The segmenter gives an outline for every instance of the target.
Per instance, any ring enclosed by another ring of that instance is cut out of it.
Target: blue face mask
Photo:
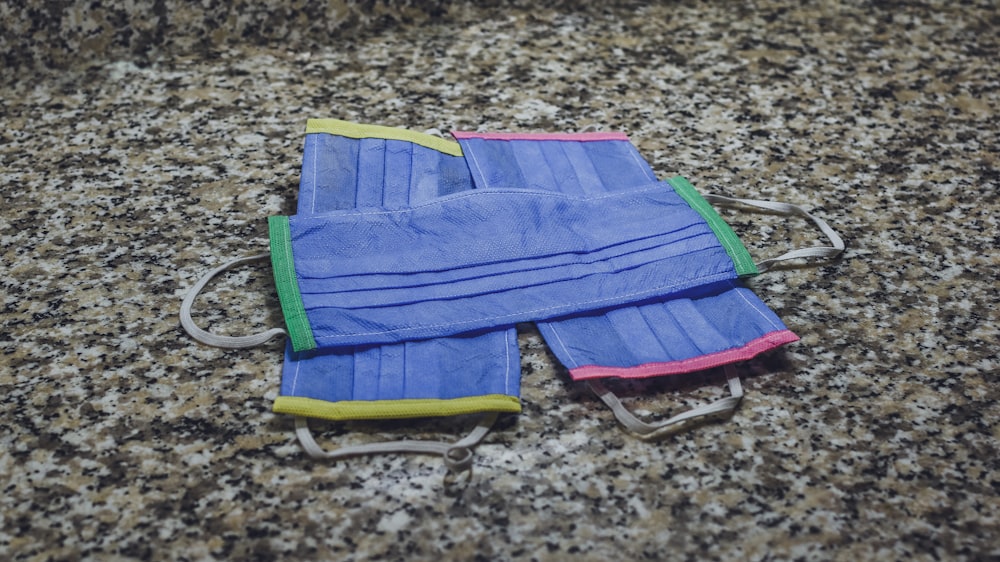
[[[619,309],[606,313],[580,315],[572,318],[539,322],[539,328],[548,344],[575,380],[609,377],[634,378],[695,371],[749,358],[760,352],[797,339],[762,302],[736,279],[697,287],[688,294]],[[601,134],[553,135],[456,133],[473,173],[474,181],[479,189],[515,185],[590,196],[634,189],[654,178],[652,170],[623,135]],[[668,182],[713,227],[734,258],[740,278],[756,273],[756,267],[730,229],[685,179],[677,177]]]
[[[274,412],[297,415],[297,432],[303,445],[314,457],[337,458],[363,453],[418,452],[441,454],[451,471],[471,468],[471,448],[483,437],[499,413],[519,413],[520,368],[516,332],[513,328],[466,336],[369,346],[351,346],[294,353],[291,341],[287,343],[280,396],[275,400]],[[472,188],[471,177],[463,161],[454,154],[456,146],[437,137],[384,127],[356,125],[332,120],[312,120],[307,130],[297,210],[299,217],[349,209],[397,209]],[[408,418],[478,413],[485,415],[471,435],[456,443],[404,441],[326,451],[315,443],[305,419],[310,417],[337,420]]]
[[[459,136],[468,164],[454,144],[429,137],[426,144],[439,144],[433,152],[411,143],[414,133],[377,127],[360,127],[340,122],[310,122],[313,133],[307,143],[298,216],[289,219],[288,242],[292,233],[291,222],[314,223],[302,231],[306,240],[333,224],[333,238],[341,243],[354,234],[360,217],[416,216],[415,223],[394,233],[397,237],[413,225],[421,233],[443,217],[492,216],[493,222],[474,221],[475,233],[458,232],[440,239],[466,241],[460,256],[474,256],[474,265],[437,261],[452,258],[447,252],[409,260],[418,265],[437,263],[429,271],[416,269],[402,276],[394,269],[336,272],[339,293],[350,306],[385,307],[384,293],[406,293],[414,283],[397,284],[402,277],[422,276],[416,284],[435,301],[486,302],[490,315],[476,317],[473,323],[485,332],[472,337],[421,340],[399,345],[429,345],[423,364],[429,365],[441,354],[432,347],[449,341],[448,348],[471,357],[505,348],[508,359],[512,338],[506,336],[502,346],[496,336],[513,330],[492,330],[497,316],[507,317],[502,326],[524,319],[538,319],[538,303],[549,299],[545,307],[557,320],[540,322],[541,331],[575,378],[591,379],[609,376],[647,376],[695,370],[745,358],[794,338],[768,309],[735,278],[753,272],[753,263],[725,224],[683,179],[679,178],[658,186],[675,198],[668,204],[657,192],[658,204],[674,205],[679,193],[689,216],[681,231],[700,222],[701,237],[709,230],[715,237],[713,255],[727,257],[727,266],[706,272],[702,260],[692,260],[700,271],[691,273],[691,267],[669,268],[680,272],[668,293],[648,298],[645,281],[627,281],[612,288],[601,286],[585,296],[577,293],[579,276],[593,279],[608,264],[665,275],[662,262],[675,258],[655,253],[673,245],[670,227],[634,239],[604,224],[604,232],[616,235],[614,247],[591,251],[597,232],[603,215],[594,211],[594,202],[613,203],[616,213],[630,211],[627,197],[609,192],[631,190],[655,180],[650,169],[627,141],[618,135],[547,135],[543,138]],[[382,379],[405,379],[392,373],[407,372],[406,361],[383,361],[397,345],[375,345],[384,339],[343,340],[338,333],[330,350],[288,355],[280,401],[294,406],[282,411],[316,415],[296,408],[313,403],[311,396],[348,397],[344,400],[318,400],[322,403],[380,402]],[[394,341],[467,332],[469,307],[451,307],[444,332],[437,321],[417,325],[382,310],[374,323]],[[550,225],[543,218],[552,216],[556,207],[583,215],[583,236],[574,247],[561,246],[570,223]],[[506,202],[454,206],[462,197],[454,196],[424,204],[436,197],[469,189],[469,169],[479,189],[485,187]],[[541,217],[528,240],[544,242],[525,254],[510,250],[526,249],[505,233],[515,224],[529,216]],[[398,254],[402,260],[427,246],[406,247],[402,239],[387,236],[354,240],[407,251]],[[583,195],[563,199],[555,206],[544,204],[555,199],[522,189],[507,190],[489,189],[511,185]],[[503,257],[519,265],[513,268],[489,252],[476,252],[483,239],[508,251]],[[498,290],[523,294],[517,304],[489,300]],[[510,371],[510,360],[483,361],[489,372]],[[519,268],[546,273],[523,288]],[[370,225],[384,233],[400,225],[377,220]],[[345,377],[323,376],[329,372],[350,373],[360,383],[344,384]],[[350,207],[378,207],[378,212],[335,213]],[[365,357],[378,357],[379,374],[365,368]],[[364,137],[384,135],[407,137],[407,142],[376,140]],[[347,317],[361,318],[358,325],[373,325],[371,318],[348,310]],[[651,219],[640,213],[620,222],[635,228],[635,218]],[[351,256],[350,264],[365,260],[370,255],[362,253]],[[607,335],[619,334],[622,346],[601,344],[615,340]],[[312,213],[334,212],[329,216],[304,218],[307,210]],[[346,343],[368,347],[344,352]],[[421,305],[403,298],[392,305]],[[382,210],[409,207],[404,213],[386,213]],[[316,131],[333,124],[332,136]],[[356,399],[367,387],[370,400]],[[641,199],[640,211],[653,201]],[[396,394],[390,402],[409,400]],[[323,403],[325,417],[335,417]],[[450,369],[446,358],[437,367]],[[470,344],[459,351],[458,341]],[[346,242],[347,250],[361,246]],[[566,294],[576,301],[566,305]],[[492,215],[498,208],[508,214]],[[391,266],[399,260],[382,260]],[[442,399],[438,390],[432,400]],[[492,306],[501,304],[501,314]],[[315,223],[327,223],[317,230]]]
[[[672,297],[593,313],[537,323],[550,348],[575,380],[586,380],[627,427],[643,435],[652,435],[679,422],[709,413],[720,413],[734,408],[743,392],[733,369],[726,368],[732,395],[718,402],[701,407],[655,426],[643,423],[631,416],[599,380],[607,378],[640,378],[699,371],[738,362],[798,339],[754,293],[745,287],[738,278],[700,286]],[[515,185],[582,195],[592,195],[630,190],[656,177],[625,135],[612,133],[568,134],[453,133],[462,146],[477,188],[496,188]],[[743,200],[744,205],[761,207],[775,213],[800,216],[812,220],[833,241],[834,246],[793,251],[755,266],[749,259],[740,259],[742,244],[705,200],[718,205],[738,204],[736,200],[710,195],[703,200],[683,177],[669,180],[674,189],[713,226],[737,263],[741,278],[778,262],[803,257],[832,257],[844,249],[841,239],[821,220],[790,204]]]
[[[270,220],[272,266],[289,333],[296,350],[351,345],[368,345],[440,337],[511,326],[518,322],[552,319],[671,296],[694,287],[739,277],[741,264],[754,265],[734,235],[725,240],[667,184],[653,183],[642,188],[590,197],[574,197],[556,193],[511,189],[478,189],[398,211],[351,211],[312,216],[274,217]]]

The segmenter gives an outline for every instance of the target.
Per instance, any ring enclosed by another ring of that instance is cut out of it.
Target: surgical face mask
[[[354,454],[397,452],[422,452],[442,455],[451,471],[471,468],[471,448],[483,437],[499,413],[519,413],[520,368],[516,332],[513,328],[460,337],[295,353],[288,341],[280,394],[274,403],[274,412],[297,415],[297,433],[307,452],[318,458],[340,458]],[[329,120],[310,121],[305,144],[297,211],[302,216],[355,208],[397,209],[472,188],[471,178],[455,144],[433,136],[377,126],[364,126]],[[484,416],[471,435],[455,443],[405,441],[327,450],[315,443],[305,418],[337,420],[408,418],[478,413]]]
[[[471,163],[465,168],[453,164],[462,158],[455,155],[454,145],[444,144],[445,150],[437,150],[436,162],[412,167],[412,171],[400,175],[398,170],[389,164],[391,154],[400,154],[399,147],[394,150],[387,150],[383,160],[362,157],[372,151],[379,152],[372,146],[363,147],[358,145],[357,150],[341,149],[332,152],[337,156],[321,161],[310,162],[309,142],[303,169],[303,192],[300,197],[300,215],[305,204],[314,209],[318,206],[321,211],[332,210],[345,207],[347,198],[354,197],[354,204],[361,204],[366,197],[378,198],[369,192],[366,196],[360,188],[355,192],[335,186],[330,190],[331,178],[357,178],[357,185],[377,183],[378,178],[397,177],[410,177],[409,181],[395,181],[392,187],[386,179],[382,195],[383,200],[412,203],[413,193],[421,193],[421,186],[425,187],[424,192],[433,194],[433,190],[427,190],[425,186],[434,185],[433,181],[423,181],[427,177],[420,170],[449,169],[451,178],[461,178],[463,169],[472,171],[478,187],[494,187],[488,181],[497,181],[502,188],[504,182],[526,184],[535,189],[544,188],[560,191],[597,193],[630,189],[650,180],[652,173],[630,145],[615,135],[548,135],[547,138],[504,138],[472,139],[480,145],[470,149],[471,144],[461,141]],[[689,284],[696,291],[690,295],[675,293],[674,298],[669,296],[657,302],[642,302],[630,307],[617,307],[604,313],[600,311],[562,316],[555,320],[540,323],[543,332],[556,353],[565,363],[574,356],[572,344],[567,345],[565,340],[585,341],[589,338],[593,344],[593,331],[588,338],[587,323],[594,321],[610,321],[612,326],[627,326],[621,321],[633,312],[648,313],[651,307],[666,306],[673,309],[672,318],[679,322],[680,330],[689,331],[690,326],[698,327],[701,322],[687,311],[699,309],[696,305],[689,306],[685,303],[703,303],[702,309],[711,312],[722,307],[709,304],[715,296],[740,297],[736,300],[730,299],[724,306],[733,307],[736,302],[756,309],[762,307],[761,318],[767,319],[766,308],[761,304],[757,308],[752,301],[755,297],[738,284],[733,275],[728,274],[729,285],[719,289],[697,291],[699,282],[705,278],[697,279]],[[602,376],[628,376],[647,376],[692,369],[711,364],[710,361],[727,361],[736,360],[757,353],[767,347],[759,343],[749,346],[738,346],[737,353],[733,354],[733,338],[722,337],[727,343],[721,343],[721,351],[704,351],[696,346],[688,346],[696,356],[678,358],[678,353],[683,356],[683,345],[672,344],[658,352],[653,345],[645,355],[651,359],[638,365],[640,369],[632,370],[635,366],[628,363],[633,360],[622,360],[626,355],[620,349],[606,348],[589,356],[597,358],[593,362],[582,365],[583,369],[570,367],[571,375],[582,373],[579,378],[598,378]],[[560,258],[557,251],[554,256],[519,256],[523,263],[532,263],[533,268],[541,265],[543,270],[560,270],[566,265],[564,252]],[[714,213],[705,213],[705,208],[711,209],[694,193],[692,208],[702,205],[701,213],[705,223],[715,223],[713,228],[724,230],[728,228]],[[510,169],[511,154],[518,156],[512,160],[521,168],[528,170],[536,176],[533,180],[519,179],[516,174],[495,172],[490,166]],[[636,253],[649,252],[650,246],[641,248],[633,247],[628,251],[615,255],[613,251],[597,258],[622,261],[623,256],[633,260],[628,264],[635,265],[643,260],[636,261]],[[472,272],[474,276],[461,279],[468,286],[473,286],[477,267],[480,277],[489,276],[490,267],[502,269],[503,265],[480,263],[471,269],[467,269],[466,273]],[[364,138],[364,134],[357,134],[357,130],[351,130],[342,135],[313,135],[331,143],[346,143],[345,139]],[[530,158],[532,154],[543,154],[545,162],[549,163],[549,169],[560,170],[558,174],[545,175],[546,166],[531,164],[524,167],[524,158]],[[740,266],[744,273],[751,273],[753,265],[745,253],[739,255],[743,265],[734,259],[733,268],[738,276]],[[460,181],[438,181],[437,184],[446,186],[437,193],[454,193],[464,189]],[[509,216],[500,223],[517,224],[519,217],[546,214],[545,208],[530,203],[536,214],[519,214],[517,218]],[[674,178],[672,187],[683,193],[687,190],[693,192],[693,188],[678,178]],[[310,190],[305,189],[309,169],[314,171],[312,177],[317,178],[314,183],[316,187]],[[542,283],[564,283],[568,279],[560,274],[555,277],[549,277]],[[573,177],[572,181],[551,182],[551,178],[556,175],[564,178]],[[737,255],[742,246],[737,243],[725,249],[731,253],[736,249]],[[631,334],[643,335],[643,328],[629,327]],[[481,154],[483,146],[490,147],[487,151],[493,151],[491,157],[485,157]],[[772,346],[780,344],[779,337],[764,342]],[[338,165],[329,163],[336,162],[338,157],[349,164]],[[627,242],[622,237],[619,244],[629,244],[637,241],[633,240]],[[352,173],[350,163],[357,163],[357,170]],[[332,197],[316,197],[322,193],[330,193]],[[375,380],[380,377],[364,376],[365,380]],[[379,173],[391,169],[395,170],[393,174]],[[728,239],[715,233],[721,242]],[[777,329],[774,333],[781,334],[788,331]],[[446,287],[453,279],[439,284]],[[559,350],[557,339],[562,346],[563,356]],[[339,173],[326,173],[331,169],[336,169]],[[407,154],[403,154],[399,161],[405,161]],[[425,161],[422,159],[412,159],[413,163]],[[362,165],[364,161],[372,162],[370,166]],[[373,281],[365,275],[365,283]],[[577,347],[576,357],[583,347]],[[382,278],[380,282],[385,283],[389,278]],[[285,366],[295,363],[289,360]],[[581,199],[594,199],[594,197],[585,197]],[[730,243],[736,236],[730,236]],[[286,374],[285,381],[291,380]],[[659,326],[658,322],[649,326]],[[558,158],[560,154],[564,155],[563,159]],[[367,285],[369,289],[377,286]],[[734,387],[733,379],[729,384]],[[359,288],[355,286],[347,291]],[[532,144],[541,146],[526,146]]]
[[[798,339],[753,292],[736,279],[695,288],[689,294],[567,318],[537,322],[544,339],[574,380],[586,380],[629,429],[648,437],[691,418],[732,410],[743,393],[734,369],[726,368],[731,396],[675,417],[655,426],[641,423],[629,414],[599,380],[607,378],[640,378],[698,371],[746,360],[771,349]],[[455,133],[469,162],[475,185],[481,189],[520,185],[566,193],[590,195],[628,190],[655,178],[651,169],[624,135],[612,133],[572,134]],[[711,224],[739,266],[741,277],[765,270],[777,262],[806,257],[833,257],[843,249],[843,242],[824,222],[793,205],[762,201],[742,201],[711,195],[701,198],[690,183],[680,177],[669,180],[672,187]],[[813,221],[832,241],[834,246],[801,249],[753,265],[737,238],[709,203],[763,208],[772,213],[799,216]]]
[[[486,205],[510,212],[491,223],[478,218],[493,211],[477,205],[442,205],[427,216],[412,208],[390,215],[380,213],[360,228],[356,215],[347,217],[348,231],[331,228],[331,217],[319,217],[301,229],[319,238],[347,240],[346,245],[386,259],[375,268],[383,273],[362,272],[360,281],[370,283],[373,299],[366,302],[382,317],[364,316],[363,285],[352,285],[350,280],[318,281],[348,294],[357,307],[346,314],[361,315],[359,326],[379,325],[383,330],[319,336],[327,340],[353,336],[419,338],[491,327],[463,317],[468,310],[490,310],[489,322],[504,318],[514,322],[534,319],[546,313],[557,319],[538,323],[553,350],[577,380],[611,377],[646,377],[704,369],[736,362],[797,339],[764,304],[733,277],[755,273],[757,268],[730,229],[684,178],[673,178],[669,187],[702,216],[689,220],[707,225],[732,260],[735,273],[726,285],[714,285],[693,295],[657,296],[654,301],[601,313],[581,315],[544,304],[547,296],[566,307],[574,297],[586,307],[604,309],[610,302],[607,290],[630,296],[649,295],[627,284],[624,289],[593,281],[594,272],[564,257],[582,255],[580,248],[557,249],[548,244],[536,251],[544,260],[532,262],[516,253],[500,256],[495,248],[525,248],[525,240],[563,241],[566,227],[607,241],[609,228],[596,222],[537,221],[543,231],[514,227],[517,238],[507,241],[492,235],[524,217],[565,216],[532,201],[521,207],[519,199],[531,193],[501,189],[505,182],[560,189],[561,184],[600,194],[579,200],[593,201],[621,224],[645,228],[641,219],[611,208],[624,198],[608,196],[608,192],[635,194],[643,190],[625,188],[649,177],[642,164],[626,143],[604,135],[544,136],[518,135],[513,138],[475,138],[476,143],[462,143],[477,181],[486,188],[477,193],[452,197],[460,203],[490,194],[505,198],[504,203]],[[678,274],[671,288],[697,287],[708,280],[690,272],[687,263],[707,260],[687,254],[692,246],[667,240],[665,244],[679,252],[685,265],[667,268]],[[367,231],[391,232],[390,222],[404,237],[414,231],[446,234],[436,241],[418,240],[418,246],[446,255],[431,257],[409,247],[399,238],[380,239]],[[609,253],[588,263],[600,269],[607,264],[599,260],[648,259],[647,247],[625,246],[625,239],[616,239],[621,254]],[[526,266],[540,275],[532,288],[504,286],[506,264],[490,260],[513,259],[517,284],[523,281]],[[688,226],[648,201],[634,206],[654,214],[682,230]],[[430,266],[431,273],[415,270],[386,274],[416,254],[411,263]],[[403,314],[385,302],[395,290],[406,307]],[[316,281],[321,275],[302,269],[287,277]],[[586,284],[574,286],[577,279],[546,277],[544,273],[585,276]],[[391,324],[392,318],[427,320],[423,326]],[[407,300],[422,290],[429,291],[437,302]],[[445,217],[473,217],[473,224],[450,225]],[[486,265],[460,268],[477,248],[486,252],[470,261]],[[321,292],[319,306],[329,312],[330,294]],[[361,263],[364,255],[345,256],[347,263]],[[359,239],[346,239],[353,232],[375,247],[374,252]],[[325,324],[347,326],[346,315]],[[449,320],[435,314],[450,311],[458,315]],[[420,287],[393,288],[394,281]],[[531,170],[533,180],[520,176],[522,170]],[[573,163],[559,160],[568,153],[573,155]],[[625,274],[643,277],[642,269]],[[434,260],[453,257],[455,261],[443,263]],[[474,157],[477,149],[490,157]],[[605,293],[585,293],[588,287]],[[448,274],[434,284],[441,271]],[[523,310],[535,316],[517,316]],[[617,342],[618,346],[594,342]],[[615,233],[626,235],[626,227]],[[523,302],[521,311],[512,308]],[[490,240],[488,249],[480,242]]]

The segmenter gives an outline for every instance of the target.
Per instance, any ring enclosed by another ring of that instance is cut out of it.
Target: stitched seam
[[[733,285],[738,295],[760,315],[764,319],[765,319],[770,326],[775,329],[781,329],[782,327],[778,325],[766,314],[759,308],[757,304],[750,301],[745,296],[742,291],[739,290],[739,288],[735,288],[735,283]]]
[[[658,181],[655,175],[650,168],[648,162],[645,162],[640,156],[637,150],[634,146],[631,147],[634,149],[629,151],[632,157],[640,166],[646,173],[649,178],[653,181]]]
[[[290,391],[293,395],[295,394],[302,361],[296,361],[296,365],[292,380],[292,383]]]
[[[560,346],[565,352],[570,362],[572,363],[573,367],[567,366],[567,368],[574,368],[579,366],[579,362],[575,358],[561,337],[556,327],[558,323],[550,322],[548,325],[553,334],[556,338]]]
[[[511,368],[510,361],[510,330],[504,330],[505,338],[504,346],[505,352],[505,377],[504,388],[505,392],[510,393],[509,377]]]

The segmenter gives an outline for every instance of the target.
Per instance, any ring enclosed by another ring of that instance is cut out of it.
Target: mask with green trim
[[[677,295],[693,288],[755,272],[743,247],[730,245],[667,183],[654,183],[636,189],[590,197],[521,189],[477,189],[399,210],[357,210],[309,216],[275,217],[270,218],[271,260],[285,321],[295,350],[392,343],[456,335],[511,326],[519,322],[547,320]]]

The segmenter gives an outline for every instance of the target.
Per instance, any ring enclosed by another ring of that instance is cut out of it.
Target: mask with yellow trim
[[[391,453],[420,453],[442,455],[451,475],[471,468],[472,449],[485,435],[500,413],[519,413],[520,364],[515,329],[507,328],[478,334],[379,345],[347,346],[295,352],[287,341],[280,393],[274,404],[274,412],[296,416],[296,432],[306,452],[317,458],[338,459],[360,455]],[[334,120],[310,120],[307,127],[297,209],[297,216],[308,216],[350,209],[400,209],[473,187],[458,144],[435,136],[395,128],[361,125]],[[309,428],[307,418],[341,421],[419,418],[480,413],[481,419],[470,434],[457,442],[403,440],[327,450],[317,444]],[[224,347],[254,346],[284,331],[270,331],[260,335],[240,338],[217,336],[200,329],[190,320],[190,302],[186,300],[182,320],[189,332],[202,342]],[[191,302],[200,287],[188,293]],[[248,259],[266,259],[267,254]]]

